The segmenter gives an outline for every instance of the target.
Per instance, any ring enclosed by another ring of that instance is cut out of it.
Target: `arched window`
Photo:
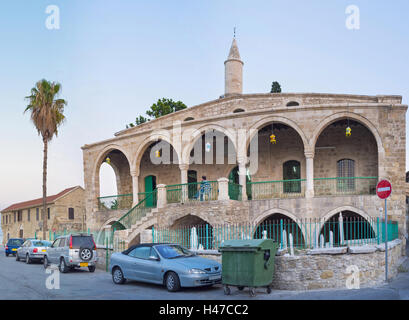
[[[299,103],[295,101],[291,101],[289,102],[288,102],[286,106],[288,107],[299,106]]]
[[[342,192],[355,191],[355,161],[350,159],[342,159],[337,162],[337,190],[338,192]]]
[[[234,109],[233,113],[238,113],[245,112],[245,110],[240,108],[235,110]]]
[[[284,193],[301,193],[301,181],[293,181],[295,180],[300,180],[301,178],[301,169],[300,162],[295,160],[290,160],[292,161],[288,161],[283,164],[283,180],[292,180],[292,181],[284,182],[283,185],[283,189]]]

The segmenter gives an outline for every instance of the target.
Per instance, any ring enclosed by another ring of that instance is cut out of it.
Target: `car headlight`
[[[189,273],[196,274],[204,274],[207,272],[202,271],[204,270],[198,269],[192,268],[194,269],[190,269],[189,272]]]

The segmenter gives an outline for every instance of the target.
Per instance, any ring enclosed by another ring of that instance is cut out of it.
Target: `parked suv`
[[[12,238],[10,239],[9,239],[5,247],[5,254],[7,258],[11,253],[14,257],[15,256],[18,248],[24,243],[24,239],[18,238]]]
[[[90,272],[94,272],[96,267],[97,255],[96,246],[92,235],[84,234],[69,234],[69,235],[58,237],[47,250],[43,260],[45,269],[51,264],[58,264],[60,272],[65,273],[75,268],[88,267]]]

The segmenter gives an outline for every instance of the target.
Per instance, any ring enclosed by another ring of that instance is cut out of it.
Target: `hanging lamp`
[[[272,123],[272,135],[270,137],[270,141],[272,144],[276,144],[277,143],[276,139],[276,135],[274,133],[274,128]]]

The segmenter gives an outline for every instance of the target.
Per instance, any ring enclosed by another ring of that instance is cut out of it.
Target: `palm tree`
[[[64,111],[64,107],[67,103],[64,99],[56,99],[62,89],[60,83],[50,82],[44,79],[37,82],[35,87],[31,89],[31,95],[26,97],[29,102],[24,112],[30,112],[30,116],[32,121],[43,141],[44,146],[43,157],[43,210],[42,214],[43,226],[43,239],[46,239],[47,225],[47,210],[46,205],[47,189],[46,185],[47,179],[47,163],[48,143],[52,140],[54,136],[58,136],[58,128],[65,120]]]

